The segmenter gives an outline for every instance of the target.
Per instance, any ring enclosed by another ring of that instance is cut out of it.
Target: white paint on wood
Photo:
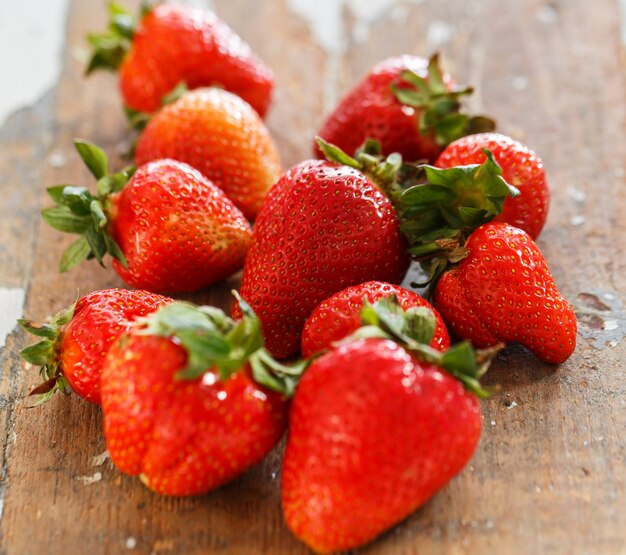
[[[25,296],[25,291],[21,288],[6,288],[0,287],[0,348],[4,346],[7,337],[16,326],[16,320],[22,316]]]
[[[208,9],[212,9],[214,8],[212,0],[174,0],[174,3],[181,4],[185,4],[192,5],[198,8]]]
[[[65,36],[65,20],[69,0],[21,0],[16,2],[4,1],[0,2],[0,66],[2,73],[2,85],[0,89],[0,125],[15,111],[33,104],[58,81],[61,68],[61,57]]]
[[[293,12],[303,19],[308,24],[314,39],[328,54],[340,54],[344,52],[347,44],[342,11],[344,5],[343,0],[319,0],[312,2],[309,0],[288,0],[287,4]]]
[[[307,22],[317,43],[329,54],[342,54],[349,44],[346,17],[347,13],[354,22],[353,37],[358,42],[364,42],[368,38],[371,25],[377,21],[392,18],[397,24],[399,18],[405,18],[409,13],[404,9],[407,4],[421,4],[425,0],[318,0],[314,2],[307,0],[287,0],[288,5],[292,11]]]
[[[626,46],[626,0],[619,0],[619,9],[621,17],[622,41]]]
[[[447,22],[440,20],[433,20],[428,24],[427,31],[427,47],[428,51],[435,51],[450,41],[454,33],[453,29]]]
[[[327,55],[324,84],[324,109],[327,113],[338,101],[338,76],[341,58],[348,48],[352,39],[356,43],[365,43],[369,37],[371,26],[378,20],[392,19],[397,24],[409,14],[404,8],[409,4],[421,4],[425,0],[315,0],[287,0],[288,7],[308,24],[314,39]],[[351,37],[347,24],[348,14],[353,24]]]
[[[103,476],[101,472],[97,471],[93,475],[75,476],[75,480],[80,482],[84,485],[91,485],[100,481],[101,481]]]

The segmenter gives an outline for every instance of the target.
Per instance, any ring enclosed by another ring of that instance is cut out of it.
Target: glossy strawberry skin
[[[247,103],[229,92],[214,87],[189,92],[173,103],[162,108],[151,120],[141,135],[136,146],[135,157],[137,165],[164,158],[174,159],[187,163],[201,172],[223,190],[248,219],[252,219],[256,216],[269,189],[282,172],[278,153],[269,132],[259,117]]]
[[[296,536],[317,552],[328,553],[351,549],[366,543],[416,510],[458,473],[472,456],[479,439],[481,428],[480,406],[476,397],[464,389],[460,382],[434,366],[416,361],[401,347],[391,341],[370,339],[345,345],[332,350],[313,362],[303,377],[294,396],[290,413],[289,432],[282,473],[282,504],[286,523]]]
[[[268,350],[276,357],[282,358],[298,353],[304,323],[318,303],[346,287],[371,279],[400,283],[408,267],[409,260],[399,228],[399,222],[390,202],[380,189],[359,171],[324,161],[304,161],[286,172],[271,190],[255,223],[253,242],[245,262],[240,294],[252,307],[261,321]],[[233,314],[237,318],[241,313],[235,304]]]
[[[381,142],[383,153],[388,155],[394,152],[400,153],[406,162],[422,160],[434,161],[442,150],[430,136],[424,136],[419,133],[419,109],[403,105],[395,98],[391,85],[405,86],[400,77],[403,71],[410,70],[423,78],[427,78],[427,60],[414,56],[404,55],[381,61],[342,99],[337,107],[326,120],[319,134],[326,141],[337,146],[347,153],[352,154],[369,138],[375,139]],[[315,150],[317,156],[321,157],[321,152],[316,145]]]
[[[564,362],[575,350],[577,326],[576,318],[569,304],[557,290],[543,255],[527,233],[510,225],[500,222],[485,224],[472,233],[466,244],[469,255],[439,281],[435,290],[434,303],[452,332],[460,338],[471,340],[476,347],[487,347],[498,341],[506,342],[515,341],[525,346],[544,362],[556,364]]]
[[[461,280],[459,272],[454,269],[443,274],[435,291],[433,302],[446,316],[446,322],[454,333],[459,337],[465,338],[469,336],[474,346],[479,347],[489,347],[498,344],[499,340],[478,317],[464,290],[464,285]]]
[[[191,89],[206,86],[217,85],[236,94],[246,100],[263,118],[270,104],[274,82],[272,71],[255,55],[247,44],[211,12],[174,4],[164,4],[156,6],[143,18],[134,34],[131,47],[120,68],[120,87],[126,106],[136,111],[152,113],[161,107],[163,98],[183,81]]]
[[[194,291],[228,277],[242,266],[251,238],[251,229],[246,219],[221,190],[190,166],[171,160],[159,160],[140,167],[126,186],[110,197],[109,217],[111,224],[111,234],[126,256],[128,270],[118,260],[113,260],[113,268],[129,285],[147,290],[177,292]]]
[[[378,281],[371,281],[358,285],[349,287],[335,294],[318,305],[307,320],[305,324],[302,336],[302,356],[308,357],[329,348],[336,342],[350,335],[361,327],[360,311],[365,297],[371,303],[394,294],[404,310],[413,307],[425,307],[431,309],[436,320],[436,328],[430,345],[437,350],[444,351],[450,347],[450,339],[444,323],[440,315],[429,302],[416,293],[396,285]]]
[[[77,303],[71,321],[62,328],[57,351],[61,371],[74,392],[88,401],[100,404],[100,379],[105,357],[111,346],[121,334],[128,330],[136,318],[146,316],[172,299],[146,291],[118,289],[105,289],[93,292],[81,298]]]
[[[265,390],[251,379],[246,368],[236,372],[223,383],[212,370],[197,380],[179,380],[175,374],[184,368],[187,356],[183,348],[166,338],[128,334],[115,344],[107,357],[102,377],[102,404],[107,448],[114,463],[123,473],[139,476],[150,489],[160,494],[182,496],[203,494],[231,480],[262,459],[282,437],[287,422],[287,403],[280,395]]]
[[[448,168],[461,165],[482,164],[485,160],[483,149],[490,150],[502,169],[502,177],[510,184],[519,189],[520,196],[505,199],[502,212],[493,221],[506,222],[527,232],[532,239],[536,239],[543,228],[548,214],[550,195],[542,160],[531,149],[516,141],[499,133],[481,133],[464,137],[452,143],[442,152],[435,165],[441,168]]]

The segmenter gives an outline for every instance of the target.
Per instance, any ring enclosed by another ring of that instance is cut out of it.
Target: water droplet
[[[536,16],[539,21],[544,24],[551,24],[557,21],[558,17],[558,12],[553,6],[546,4],[537,10]]]
[[[517,75],[511,77],[510,82],[511,88],[517,91],[522,91],[528,88],[529,84],[529,78],[525,75]]]
[[[576,215],[572,217],[570,221],[571,225],[576,226],[580,226],[584,224],[585,222],[585,216],[581,215]]]
[[[585,192],[581,190],[574,187],[569,187],[567,191],[569,197],[575,201],[575,202],[579,202],[581,203],[585,201],[587,196]]]
[[[428,50],[432,50],[440,46],[449,42],[453,35],[452,27],[448,23],[439,20],[435,20],[428,25],[427,32],[427,38]]]
[[[48,161],[52,167],[57,168],[62,167],[66,165],[67,161],[65,154],[61,151],[55,151],[50,154]]]

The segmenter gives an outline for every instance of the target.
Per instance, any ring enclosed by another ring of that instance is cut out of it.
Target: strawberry
[[[312,362],[297,386],[290,411],[289,431],[282,472],[282,506],[286,523],[296,536],[318,553],[329,553],[353,549],[368,542],[415,511],[463,469],[476,449],[481,431],[481,416],[477,395],[486,395],[477,380],[487,367],[479,366],[470,346],[466,342],[443,354],[417,342],[405,334],[369,326]],[[369,305],[363,312],[377,311],[380,322],[392,322],[396,320],[380,313],[381,306]],[[414,324],[399,324],[406,331],[413,329]],[[363,313],[365,322],[371,318]]]
[[[561,364],[573,353],[576,343],[577,323],[573,310],[557,289],[544,258],[536,244],[527,233],[506,223],[495,222],[483,225],[471,234],[464,247],[467,255],[454,267],[442,275],[435,290],[434,304],[454,333],[461,338],[469,339],[478,347],[493,345],[497,342],[518,341],[546,363]]]
[[[336,151],[329,145],[324,145],[326,151],[344,164],[315,160],[304,161],[287,171],[272,188],[255,223],[253,241],[245,263],[240,293],[256,312],[262,323],[268,350],[276,357],[282,358],[298,353],[303,326],[317,304],[342,289],[369,279],[400,283],[408,267],[409,261],[400,232],[398,219],[391,203],[383,190],[391,186],[400,162],[396,157],[367,170],[369,177],[362,173],[367,159],[356,160]],[[239,310],[236,304],[232,315],[239,316]]]
[[[449,77],[441,71],[437,54],[428,61],[418,57],[405,55],[386,59],[375,66],[342,100],[326,120],[319,134],[322,138],[347,152],[353,152],[369,138],[381,141],[384,154],[399,152],[406,161],[427,160],[433,162],[445,146],[454,140],[469,133],[493,130],[494,122],[482,116],[470,118],[461,111],[460,98],[471,93],[472,88],[456,88]],[[317,154],[322,154],[318,147]]]
[[[267,193],[282,172],[278,152],[267,129],[260,118],[246,102],[225,90],[214,88],[205,88],[185,93],[178,99],[164,107],[151,118],[136,145],[135,158],[138,165],[163,158],[172,158],[191,165],[222,189],[247,218],[252,219],[256,216]]]
[[[96,404],[100,404],[100,379],[105,356],[114,341],[129,329],[136,318],[145,316],[172,299],[145,291],[117,289],[105,289],[88,294],[52,318],[50,324],[39,324],[25,320],[19,320],[20,325],[34,335],[44,339],[22,350],[21,355],[29,363],[42,366],[41,373],[44,382],[30,393],[36,397],[36,405],[46,401],[57,391],[69,393],[70,389],[83,398]]]
[[[527,232],[533,239],[537,238],[545,223],[548,211],[550,195],[542,160],[531,150],[517,141],[498,133],[481,133],[461,138],[447,146],[435,163],[438,168],[449,168],[454,166],[483,163],[485,159],[484,149],[491,151],[494,158],[502,169],[503,178],[520,191],[520,195],[506,200],[501,213],[495,217],[494,221],[507,222]]]
[[[93,195],[86,188],[60,185],[47,190],[57,206],[42,211],[43,219],[55,229],[82,235],[64,254],[61,261],[61,271],[66,271],[86,258],[95,258],[101,263],[107,253],[112,254],[114,270],[131,286],[152,291],[194,291],[228,277],[242,266],[251,238],[251,228],[242,214],[213,183],[188,165],[172,160],[160,160],[143,165],[139,169],[129,168],[110,176],[106,154],[95,145],[77,140],[75,144],[81,157],[98,181],[98,195]]]
[[[372,281],[349,287],[325,300],[316,307],[305,324],[302,336],[302,356],[309,357],[328,348],[335,343],[357,330],[362,324],[360,315],[364,298],[373,303],[394,295],[403,310],[416,309],[431,311],[434,316],[435,329],[430,332],[433,336],[430,344],[433,348],[443,351],[448,349],[450,345],[450,339],[444,323],[437,311],[426,300],[416,293],[399,286],[378,281]]]
[[[429,166],[424,167],[428,183],[407,188],[398,196],[397,205],[403,220],[402,227],[414,257],[421,261],[429,276],[430,290],[435,292],[433,303],[451,331],[459,337],[470,340],[478,347],[493,345],[497,342],[519,341],[545,362],[560,363],[567,359],[575,349],[576,321],[573,311],[557,290],[544,258],[532,239],[526,232],[506,223],[493,221],[500,214],[507,202],[516,201],[520,192],[503,179],[502,170],[489,150],[482,149],[486,159],[482,165],[474,164],[443,169]]]
[[[258,319],[248,311],[239,323],[234,322],[218,309],[177,302],[165,306],[149,317],[143,319],[113,345],[106,359],[102,376],[102,404],[106,442],[113,463],[124,473],[139,476],[147,487],[160,494],[183,496],[202,494],[231,480],[262,459],[279,441],[285,429],[287,417],[287,397],[259,384],[264,381],[271,386],[277,378],[269,373],[276,369],[291,370],[273,361],[264,349]]]
[[[138,20],[117,4],[110,4],[110,23],[106,32],[88,35],[94,51],[87,69],[87,74],[98,68],[119,70],[121,91],[126,107],[132,111],[152,113],[159,109],[164,98],[180,83],[185,83],[188,89],[216,85],[241,96],[263,117],[271,101],[274,78],[271,71],[252,51],[249,46],[212,12],[181,5],[165,4],[143,9]]]

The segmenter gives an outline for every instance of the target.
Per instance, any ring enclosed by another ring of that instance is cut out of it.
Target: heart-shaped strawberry
[[[566,360],[575,349],[577,328],[576,317],[568,302],[559,293],[542,253],[527,233],[508,224],[493,222],[480,227],[471,234],[465,245],[467,256],[455,267],[443,274],[435,290],[434,303],[453,332],[459,337],[471,340],[475,346],[484,347],[500,342],[516,341],[527,347],[538,357],[546,362],[558,364]]]
[[[458,473],[472,456],[480,437],[481,419],[478,399],[453,377],[433,364],[420,362],[401,346],[389,340],[371,339],[358,341],[334,349],[312,363],[297,388],[290,414],[290,429],[283,467],[282,500],[286,522],[295,535],[316,551],[326,553],[351,549],[366,543],[413,512]]]

